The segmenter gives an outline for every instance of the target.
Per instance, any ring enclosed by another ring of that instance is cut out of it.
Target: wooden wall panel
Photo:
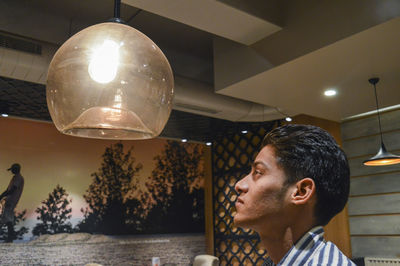
[[[378,151],[380,144],[381,140],[379,135],[372,135],[374,136],[365,137],[357,139],[354,139],[350,141],[343,141],[343,148],[346,152],[348,158],[352,158],[369,154],[370,156],[375,155]],[[389,151],[400,150],[400,143],[399,139],[400,131],[393,131],[383,134],[384,143]]]
[[[351,177],[350,197],[348,205],[352,251],[354,257],[400,257],[400,164],[387,166],[372,167],[363,165],[363,161],[376,154],[380,146],[380,140],[377,116],[373,115],[355,120],[343,122],[341,126],[344,149],[349,158]],[[394,153],[400,153],[400,109],[382,113],[381,118],[384,142],[388,150]]]
[[[205,179],[204,183],[205,197],[205,228],[206,246],[206,250],[207,254],[212,255],[214,254],[214,236],[213,231],[214,233],[213,224],[213,209],[212,186],[212,167],[210,163],[204,165],[209,166],[205,168]],[[206,148],[204,154],[204,160],[208,162],[212,162],[211,148]]]
[[[341,132],[341,128],[340,123],[324,119],[313,117],[306,115],[299,115],[294,117],[292,122],[289,124],[307,124],[317,126],[329,132],[335,139],[340,146],[342,143]]]
[[[353,257],[400,257],[400,236],[390,236],[388,237],[351,237]]]
[[[366,196],[356,197],[351,197],[349,200],[349,206],[348,211],[349,215],[360,215],[377,214],[381,214],[400,213],[400,193],[395,193],[397,194],[379,195]]]
[[[372,194],[398,192],[400,187],[400,173],[396,172],[392,173],[386,173],[375,175],[365,177],[351,178],[350,194],[351,196]]]
[[[396,234],[400,235],[400,214],[396,215],[390,215],[370,216],[352,217],[349,219],[350,223],[350,231],[352,235],[396,235]]]
[[[375,135],[379,134],[379,128],[378,119],[376,115],[371,116],[367,117],[361,119],[343,122],[341,128],[342,136],[342,140],[344,141],[355,138],[366,136]],[[400,110],[395,110],[387,112],[382,114],[381,119],[382,131],[385,132],[391,131],[399,129],[400,121]]]
[[[368,159],[372,156],[370,155],[366,155],[368,156],[359,157],[351,159],[349,159],[349,163],[351,175],[353,177],[362,176],[366,176],[385,173],[398,172],[400,171],[400,164],[376,167],[366,166],[363,165],[363,161]],[[347,150],[344,151],[347,153]],[[400,152],[397,152],[398,155]],[[400,136],[399,134],[399,138],[400,140]],[[378,146],[377,149],[379,148]]]

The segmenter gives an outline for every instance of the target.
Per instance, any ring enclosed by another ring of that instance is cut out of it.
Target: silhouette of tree
[[[122,143],[117,143],[106,148],[105,153],[102,155],[103,161],[99,170],[91,175],[93,179],[84,197],[89,206],[85,209],[80,210],[84,213],[84,220],[78,226],[78,231],[89,232],[99,232],[107,234],[120,234],[133,231],[135,230],[136,211],[138,204],[135,199],[131,196],[138,188],[138,173],[142,168],[142,164],[138,163],[135,166],[135,158],[131,156],[133,148],[132,146],[125,154]]]
[[[41,202],[42,206],[37,208],[35,211],[38,215],[37,220],[41,221],[40,223],[36,224],[32,231],[33,235],[52,234],[63,233],[67,233],[72,232],[72,224],[67,220],[71,218],[72,207],[71,209],[69,206],[73,200],[68,198],[68,194],[64,188],[59,185],[58,184],[50,194],[49,192],[49,197]]]
[[[204,175],[203,147],[201,145],[188,143],[183,145],[175,141],[168,141],[162,153],[154,158],[156,161],[156,166],[146,183],[146,186],[151,196],[147,198],[147,204],[152,206],[146,218],[145,231],[151,233],[159,233],[200,232],[204,231],[204,191],[203,187]]]
[[[21,222],[25,221],[26,210],[21,211],[23,212],[16,213],[14,210],[14,220],[13,224],[14,228],[14,233],[12,239],[12,240],[21,239],[23,238],[23,235],[29,232],[28,228],[21,226],[17,231],[15,227],[15,226],[19,224]],[[5,224],[1,224],[0,229],[0,240],[6,241],[8,238],[8,232],[7,225]]]

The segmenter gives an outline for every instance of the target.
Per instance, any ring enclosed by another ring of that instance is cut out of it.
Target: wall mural
[[[44,236],[69,233],[112,236],[158,234],[204,233],[204,176],[205,170],[204,152],[208,147],[200,144],[186,143],[170,140],[160,139],[133,141],[111,141],[88,139],[66,136],[58,133],[52,124],[14,119],[0,119],[1,136],[0,149],[0,191],[1,195],[0,242],[33,243]]]

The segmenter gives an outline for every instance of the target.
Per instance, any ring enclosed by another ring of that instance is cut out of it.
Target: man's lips
[[[237,199],[237,200],[235,204],[236,208],[239,204],[240,205],[244,204],[244,202],[240,197],[238,198]]]

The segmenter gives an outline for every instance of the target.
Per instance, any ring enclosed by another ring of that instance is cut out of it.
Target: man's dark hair
[[[304,178],[308,177],[314,180],[316,187],[317,202],[315,208],[315,214],[318,225],[325,225],[338,213],[344,208],[348,199],[350,182],[350,172],[346,155],[329,133],[319,127],[307,125],[287,125],[274,129],[266,135],[263,141],[263,147],[269,145],[273,147],[278,165],[282,168],[287,177],[286,184],[292,184]]]

